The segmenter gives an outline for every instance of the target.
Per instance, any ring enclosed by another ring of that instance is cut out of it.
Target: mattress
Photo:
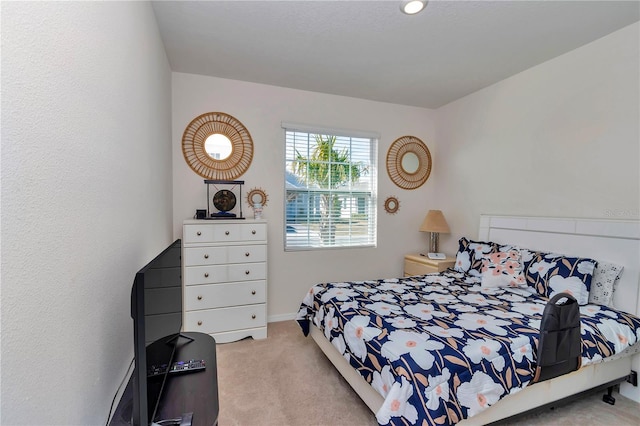
[[[311,322],[323,331],[326,338],[361,376],[384,397],[384,403],[375,416],[379,424],[453,424],[478,414],[508,395],[516,393],[530,385],[534,376],[540,320],[548,299],[527,288],[482,289],[479,278],[450,270],[443,273],[412,277],[351,282],[324,283],[312,287],[302,302],[296,318],[307,335]],[[640,336],[640,317],[598,305],[581,306],[582,364],[587,366],[635,349]]]

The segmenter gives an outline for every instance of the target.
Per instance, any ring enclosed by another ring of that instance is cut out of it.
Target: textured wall
[[[386,169],[386,153],[391,143],[403,135],[413,135],[423,140],[430,150],[434,161],[433,171],[440,167],[437,141],[433,137],[435,130],[432,110],[282,88],[272,86],[179,73],[173,73],[174,218],[174,236],[180,237],[182,221],[193,216],[196,208],[206,208],[206,189],[202,179],[188,167],[181,150],[181,141],[184,130],[192,119],[205,112],[218,111],[230,114],[242,122],[251,133],[254,143],[254,156],[252,165],[241,179],[246,180],[246,190],[260,186],[268,193],[269,201],[262,214],[268,221],[269,255],[268,270],[268,314],[271,320],[296,313],[301,299],[311,286],[325,280],[367,279],[372,277],[397,276],[402,273],[404,253],[417,251],[427,246],[427,235],[418,231],[428,208],[440,208],[433,195],[438,182],[432,176],[420,189],[404,190],[397,187],[389,179]],[[376,248],[340,249],[293,252],[284,252],[284,132],[281,127],[282,120],[319,126],[379,132],[381,136],[378,147],[378,244]],[[396,196],[400,202],[398,214],[388,215],[382,206],[388,196]]]
[[[105,424],[109,405],[133,355],[132,324],[129,314],[130,290],[135,271],[171,241],[170,70],[149,3],[81,2],[2,2],[2,319],[2,399],[1,424]]]
[[[450,213],[452,231],[458,239],[462,235],[477,236],[480,214],[499,214],[626,219],[638,219],[640,215],[640,91],[639,24],[636,23],[593,42],[452,103],[437,110],[438,145],[442,166],[435,171],[438,181],[438,198]],[[456,251],[455,238],[444,245],[450,251]]]

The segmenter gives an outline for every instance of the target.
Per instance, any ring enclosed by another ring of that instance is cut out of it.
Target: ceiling
[[[205,75],[426,108],[436,108],[606,35],[640,19],[640,1],[457,1],[431,0],[424,11],[410,17],[399,10],[400,0],[368,1],[237,1],[160,1],[152,3],[172,71]]]

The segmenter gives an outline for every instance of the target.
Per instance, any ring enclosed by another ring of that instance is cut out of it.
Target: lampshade
[[[429,210],[420,228],[420,231],[427,232],[450,233],[450,230],[445,218],[441,210]]]

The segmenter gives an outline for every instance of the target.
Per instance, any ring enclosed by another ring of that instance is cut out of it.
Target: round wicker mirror
[[[432,161],[429,150],[425,144],[419,139],[413,136],[404,136],[394,141],[387,152],[386,162],[388,175],[391,179],[398,187],[411,190],[419,187],[425,183],[429,176],[431,171]]]
[[[245,173],[252,161],[253,153],[253,143],[250,133],[239,120],[225,113],[219,112],[209,112],[196,117],[185,129],[182,140],[182,147],[184,158],[193,171],[206,179],[221,180],[233,180]]]
[[[384,205],[385,211],[389,214],[395,214],[399,210],[400,204],[397,198],[392,196],[389,196],[385,201]]]

